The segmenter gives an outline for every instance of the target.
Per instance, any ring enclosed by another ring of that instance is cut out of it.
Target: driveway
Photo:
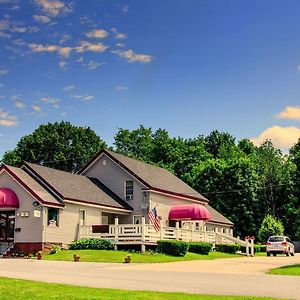
[[[294,257],[264,257],[225,259],[210,261],[194,261],[158,264],[125,264],[69,262],[43,261],[20,259],[0,259],[0,276],[33,280],[93,287],[126,289],[133,290],[147,290],[181,292],[205,294],[234,295],[265,296],[300,299],[300,277],[267,275],[266,271],[272,268],[290,264],[300,263],[300,255],[298,254]]]

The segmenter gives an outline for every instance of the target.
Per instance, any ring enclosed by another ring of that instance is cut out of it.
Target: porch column
[[[180,239],[179,238],[179,230],[180,230],[179,226],[179,222],[177,220],[176,224],[175,235],[176,240]]]
[[[115,232],[113,233],[115,234],[114,238],[115,240],[114,249],[117,250],[118,234],[118,228],[119,220],[117,216],[115,219],[114,228]]]
[[[145,232],[146,228],[145,223],[145,217],[143,216],[141,220],[141,242],[142,240],[141,248],[141,252],[144,253],[146,248],[145,247]]]

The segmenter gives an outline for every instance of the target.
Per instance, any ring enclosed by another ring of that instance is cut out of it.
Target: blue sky
[[[63,120],[79,126],[89,126],[110,145],[118,128],[135,129],[141,124],[154,129],[166,128],[172,136],[194,137],[200,134],[207,134],[213,130],[228,131],[239,139],[248,137],[258,144],[270,137],[278,147],[286,150],[300,138],[300,25],[300,2],[291,0],[287,2],[274,0],[270,1],[193,0],[131,1],[90,0],[84,1],[50,0],[0,0],[0,156],[7,150],[13,149],[22,136],[30,133],[41,124]]]

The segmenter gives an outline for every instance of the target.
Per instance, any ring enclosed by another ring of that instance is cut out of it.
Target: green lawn
[[[223,299],[274,299],[272,298],[233,296],[214,296],[179,293],[166,293],[142,291],[131,291],[108,289],[103,289],[80,287],[68,285],[57,284],[53,284],[23,280],[4,278],[0,278],[0,299],[12,299],[17,300],[24,299],[28,300],[43,299],[70,299],[75,300],[82,299],[87,300],[91,299],[120,300],[143,300],[147,299],[156,300],[191,300],[204,299],[202,300]]]
[[[121,251],[95,250],[63,250],[55,254],[50,254],[44,255],[43,259],[48,260],[71,261],[73,260],[73,255],[76,254],[80,256],[80,261],[85,262],[104,262],[119,263],[124,261],[124,258],[129,252]],[[147,252],[145,254],[137,253],[131,253],[133,263],[155,263],[172,262],[194,260],[210,260],[222,258],[228,258],[239,257],[239,255],[229,254],[216,252],[212,252],[208,255],[202,255],[188,252],[185,257],[178,257],[162,254],[155,254]]]
[[[268,272],[270,274],[281,275],[285,275],[300,276],[300,264],[294,264],[296,265],[291,265],[285,266],[278,268],[273,269]]]

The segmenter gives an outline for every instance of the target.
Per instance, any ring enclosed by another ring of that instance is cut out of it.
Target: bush
[[[284,233],[284,228],[280,220],[277,219],[271,215],[266,215],[262,222],[261,226],[258,233],[258,237],[261,242],[266,242],[269,237],[269,236],[278,235],[283,235]]]
[[[189,248],[189,244],[187,242],[171,240],[162,240],[157,242],[158,245],[157,250],[158,253],[162,253],[171,255],[176,256],[185,256]]]
[[[216,244],[215,249],[216,251],[225,253],[234,254],[238,251],[240,250],[240,246],[236,244]]]
[[[188,251],[191,252],[195,253],[208,255],[212,248],[212,244],[204,242],[190,242]]]
[[[257,252],[266,252],[266,245],[258,245],[259,247],[259,251]]]
[[[102,250],[112,250],[113,248],[113,246],[111,242],[107,240],[95,239],[80,239],[82,240],[77,240],[72,242],[69,247],[69,249],[74,250],[83,250],[87,249]]]
[[[61,251],[61,247],[60,247],[56,245],[52,245],[51,249],[49,253],[50,254],[55,254]]]

